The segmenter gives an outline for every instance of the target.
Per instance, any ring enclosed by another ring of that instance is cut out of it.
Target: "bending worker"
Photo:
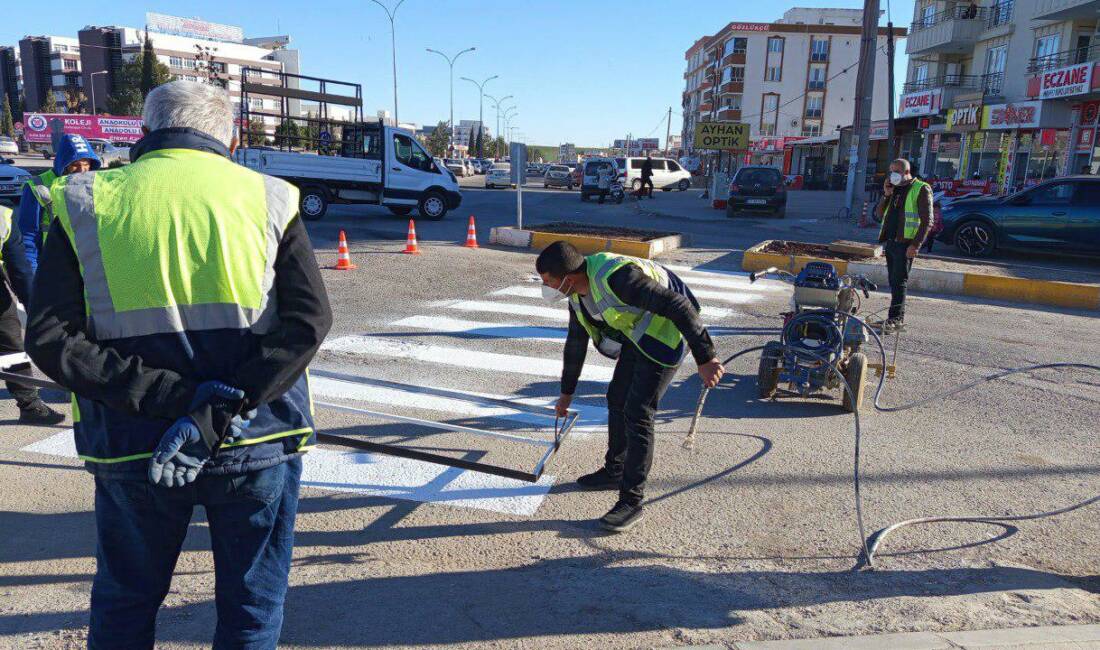
[[[879,241],[884,245],[891,296],[888,318],[882,325],[883,332],[895,331],[904,325],[906,289],[909,273],[916,257],[929,232],[933,211],[933,193],[930,185],[912,176],[909,162],[904,159],[897,159],[890,164],[890,172],[884,184],[884,195],[875,211],[881,218]]]
[[[59,178],[51,191],[56,215],[40,259],[28,327],[28,352],[41,370],[74,393],[75,446],[95,480],[97,566],[92,585],[88,644],[90,648],[153,648],[156,612],[164,599],[195,507],[202,504],[208,520],[214,560],[217,619],[213,648],[275,648],[279,638],[289,574],[303,453],[316,441],[305,370],[331,325],[331,310],[308,236],[299,216],[297,188],[231,162],[233,105],[225,89],[197,82],[175,81],[156,87],[146,98],[143,114],[147,135],[132,148],[132,165]]]
[[[654,453],[654,417],[660,401],[689,347],[697,365],[704,386],[715,387],[724,372],[709,335],[699,319],[698,302],[681,279],[653,261],[601,252],[584,258],[570,243],[558,241],[545,248],[537,258],[536,269],[542,279],[544,296],[555,303],[568,297],[570,321],[564,349],[564,364],[556,413],[564,417],[572,400],[584,362],[589,339],[601,354],[618,360],[607,391],[608,411],[608,447],[603,468],[578,478],[577,483],[586,490],[619,490],[618,503],[599,521],[604,528],[617,533],[629,529],[641,519],[645,483]]]
[[[82,135],[64,134],[59,141],[52,169],[32,178],[24,184],[20,205],[18,221],[23,238],[23,244],[32,273],[37,269],[39,253],[54,216],[50,190],[56,179],[69,174],[98,170],[101,166],[101,161],[90,144]]]
[[[25,255],[20,231],[13,219],[13,210],[0,205],[0,262],[3,268],[4,286],[0,287],[0,354],[23,353],[23,330],[18,314],[16,299],[26,307],[29,303],[33,275]],[[58,424],[64,420],[65,416],[46,405],[41,399],[37,388],[7,381],[5,386],[14,399],[19,410],[19,422],[46,425]]]

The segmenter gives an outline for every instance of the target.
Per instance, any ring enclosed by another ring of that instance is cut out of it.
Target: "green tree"
[[[283,146],[292,147],[299,144],[300,131],[296,123],[292,120],[283,120],[277,126],[275,130],[275,137],[274,141],[276,146]]]
[[[2,106],[0,106],[0,135],[14,137],[14,123],[13,116],[8,95],[4,94]]]
[[[122,65],[114,82],[114,91],[107,99],[107,111],[114,115],[141,115],[144,104],[144,95],[141,89],[143,71],[147,59],[144,53],[138,53],[134,59]],[[172,81],[172,76],[167,66],[153,59],[153,87]]]
[[[508,148],[507,143],[503,137],[499,136],[496,139],[492,140],[493,152],[494,150],[493,157],[502,158],[508,156]]]
[[[269,140],[266,134],[265,124],[262,118],[258,117],[251,117],[245,130],[245,136],[242,140],[242,144],[249,146],[259,146],[269,144]]]
[[[483,130],[479,124],[476,133],[476,138],[472,150],[477,152],[477,157],[480,158],[484,157],[484,151]]]
[[[55,95],[53,89],[47,89],[45,100],[40,104],[40,111],[44,113],[57,113],[58,109]]]
[[[309,121],[315,119],[312,112],[307,112],[307,116],[308,120],[303,120],[298,129],[301,140],[302,147],[309,150],[317,149],[319,145],[319,141],[320,128],[319,123],[315,122]]]
[[[446,156],[448,148],[451,142],[450,131],[450,123],[447,121],[440,121],[426,140],[425,145],[431,155],[435,157],[442,157]]]
[[[84,93],[81,89],[73,87],[67,87],[65,90],[65,112],[71,114],[83,113],[87,105],[86,97]]]
[[[157,61],[148,29],[146,28],[145,38],[141,57],[142,63],[141,67],[140,88],[141,95],[143,100],[156,85],[155,80],[155,65]]]

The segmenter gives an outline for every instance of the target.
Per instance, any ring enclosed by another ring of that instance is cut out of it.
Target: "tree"
[[[141,89],[142,77],[146,59],[145,53],[138,53],[132,60],[122,65],[114,82],[114,90],[108,98],[107,103],[107,112],[116,115],[141,115],[144,104],[144,96]],[[167,66],[154,59],[153,68],[153,87],[172,81],[172,76]]]
[[[156,58],[148,28],[146,28],[145,39],[143,46],[140,84],[140,88],[141,96],[143,100],[156,85],[155,80],[155,70]]]
[[[0,135],[14,137],[14,123],[13,116],[8,95],[4,94],[2,106],[0,106]]]
[[[428,137],[425,144],[430,154],[435,157],[445,157],[449,146],[451,142],[449,121],[440,121],[432,132]]]
[[[484,157],[483,129],[480,124],[477,126],[476,139],[472,149],[477,151],[477,157],[480,158]]]
[[[321,130],[318,123],[310,120],[315,119],[312,112],[307,112],[307,116],[308,120],[304,120],[298,129],[303,148],[308,149],[316,149],[319,145],[319,136]]]
[[[490,142],[493,149],[493,157],[503,158],[507,156],[508,147],[506,142],[503,137],[499,136]]]
[[[298,143],[301,134],[296,123],[292,120],[284,120],[275,128],[275,137],[274,141],[276,146],[285,146],[292,147]]]
[[[65,105],[66,113],[74,114],[83,112],[87,105],[85,93],[80,89],[75,87],[67,87],[65,90]]]
[[[58,109],[55,95],[53,89],[47,89],[45,100],[40,104],[40,111],[44,113],[56,113]]]
[[[242,138],[242,144],[249,146],[256,146],[265,145],[269,143],[266,133],[265,123],[261,117],[251,117],[245,130],[245,138]]]

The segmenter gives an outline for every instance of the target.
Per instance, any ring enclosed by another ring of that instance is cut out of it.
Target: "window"
[[[930,4],[921,8],[921,13],[920,26],[923,28],[929,27],[934,24],[936,9],[935,4]]]
[[[769,65],[766,70],[765,81],[776,82],[781,81],[781,67],[777,65]]]
[[[1031,203],[1038,205],[1068,205],[1073,195],[1074,183],[1066,182],[1052,184],[1035,190],[1030,195]]]
[[[818,118],[822,117],[823,105],[823,96],[820,94],[809,94],[806,99],[805,116],[808,118]]]
[[[732,54],[744,54],[747,49],[747,39],[743,37],[739,37],[728,40],[724,45],[723,56],[728,56]]]
[[[65,59],[63,62],[63,69],[67,71],[73,71],[77,69],[77,61],[69,59]]]
[[[811,47],[810,60],[814,62],[824,62],[828,60],[829,42],[827,38],[821,38],[811,37]]]
[[[919,88],[927,82],[928,72],[928,67],[926,64],[922,64],[914,69],[913,83]]]
[[[780,37],[772,37],[768,39],[768,53],[782,53],[784,49],[784,39]]]
[[[805,123],[802,128],[802,136],[807,137],[815,137],[821,135],[821,125],[813,123]]]
[[[172,67],[180,68],[184,67],[183,61],[182,57],[172,56],[169,59],[169,65]]]
[[[676,172],[681,171],[681,169],[678,164],[673,161],[669,160],[665,161],[667,165],[668,171],[672,172]],[[1100,188],[1100,185],[1096,186]]]
[[[784,46],[784,39],[781,37],[769,37],[767,44],[767,55],[765,71],[765,81],[774,82],[781,82]]]
[[[722,70],[721,84],[729,83],[732,79],[732,68],[727,67]]]
[[[807,87],[812,90],[820,90],[825,88],[826,82],[826,66],[823,64],[811,64],[809,72]]]
[[[420,147],[416,145],[410,137],[399,133],[394,133],[393,140],[395,158],[404,165],[417,169],[425,171],[432,171],[432,159]]]
[[[774,136],[776,132],[776,126],[778,118],[778,111],[780,96],[777,94],[766,94],[762,96],[762,104],[760,120],[760,131],[762,135],[770,136]]]
[[[1006,44],[988,49],[986,53],[986,61],[985,74],[997,74],[1004,73],[1007,49]]]
[[[722,103],[721,110],[742,110],[742,94],[730,94],[722,97]]]
[[[734,66],[730,68],[731,72],[731,81],[737,83],[744,83],[744,66]]]
[[[652,167],[654,171],[662,171],[666,169],[666,161],[662,159],[651,159]]]
[[[1060,45],[1060,34],[1054,34],[1035,39],[1035,57],[1041,59],[1052,56],[1059,51]]]

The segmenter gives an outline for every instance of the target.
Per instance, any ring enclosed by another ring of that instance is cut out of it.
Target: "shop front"
[[[1070,174],[1084,173],[1091,174],[1100,174],[1100,138],[1098,134],[1100,127],[1098,120],[1100,116],[1100,100],[1086,102],[1076,105],[1072,108],[1071,131],[1072,153],[1066,172]]]
[[[802,177],[802,188],[812,190],[838,190],[844,188],[844,177],[837,172],[838,152],[838,139],[836,135],[811,137],[785,145],[789,165],[785,173]]]
[[[942,109],[943,92],[941,88],[933,88],[901,95],[895,121],[895,131],[898,143],[898,157],[908,160],[917,172],[922,176],[929,177],[936,173],[936,162],[942,137],[932,137],[944,135],[943,122],[939,117]]]
[[[1068,127],[1068,133],[1065,139],[1065,151],[1058,170],[1061,174],[1094,173],[1100,172],[1100,143],[1097,138],[1098,124],[1097,118],[1100,111],[1100,62],[1084,61],[1075,64],[1045,71],[1029,80],[1028,95],[1042,101],[1044,114],[1051,111],[1069,114],[1063,126]],[[1061,144],[1061,138],[1057,137],[1052,149]]]
[[[982,93],[969,95],[958,95],[953,102],[953,107],[948,110],[945,130],[937,147],[937,158],[932,177],[936,179],[949,180],[967,178],[970,149],[973,134],[980,130],[982,111]]]
[[[992,181],[1001,193],[1009,193],[1059,175],[1066,164],[1069,153],[1069,135],[1070,114],[1067,107],[1039,100],[983,106],[982,113],[981,130],[970,134],[966,172],[971,179]]]

